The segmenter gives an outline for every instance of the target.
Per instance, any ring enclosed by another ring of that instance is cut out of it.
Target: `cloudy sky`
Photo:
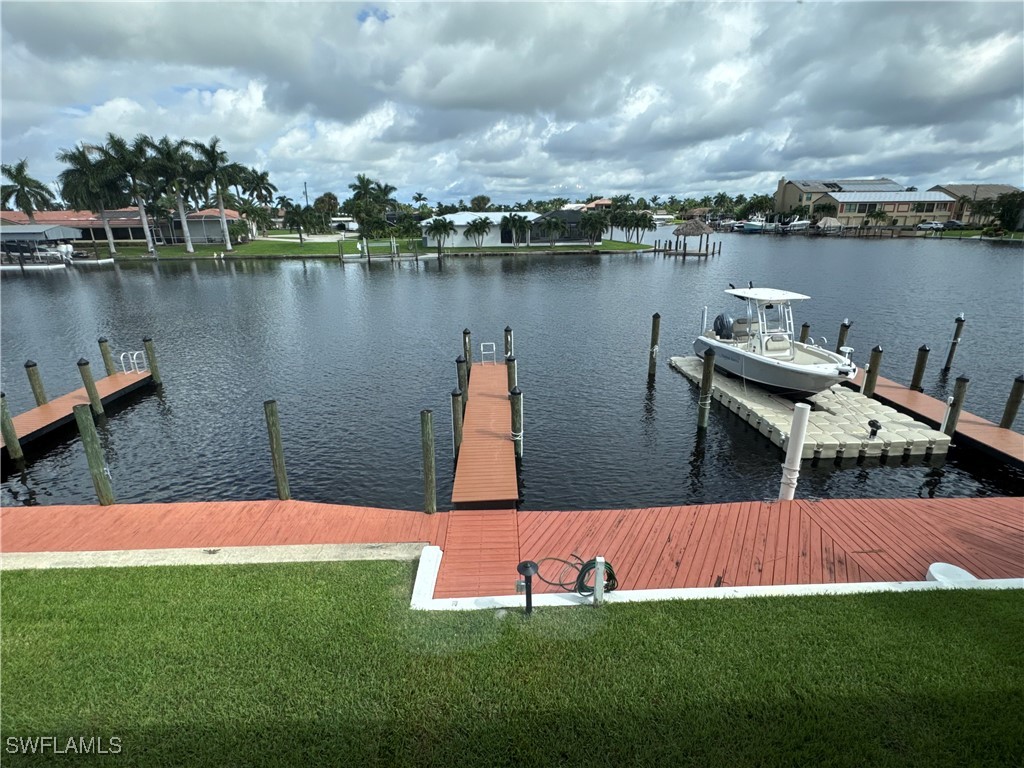
[[[6,164],[27,157],[31,174],[50,183],[62,169],[53,154],[80,141],[99,142],[107,132],[222,140],[232,160],[268,170],[280,191],[300,200],[305,181],[311,198],[327,190],[347,198],[347,186],[359,172],[395,185],[402,201],[421,191],[434,203],[487,194],[496,202],[594,194],[678,195],[773,192],[779,178],[836,178],[886,175],[924,189],[936,183],[983,181],[1024,185],[1024,6],[1019,1],[987,3],[915,2],[642,3],[187,2],[73,3],[2,1],[2,159]]]

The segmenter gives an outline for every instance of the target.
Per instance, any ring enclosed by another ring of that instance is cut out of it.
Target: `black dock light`
[[[518,564],[517,569],[518,573],[525,578],[526,609],[525,610],[526,615],[532,614],[532,577],[537,574],[539,569],[537,563],[533,561],[523,561]]]
[[[874,419],[868,421],[868,425],[870,428],[870,438],[874,438],[877,434],[881,427],[880,422]]]

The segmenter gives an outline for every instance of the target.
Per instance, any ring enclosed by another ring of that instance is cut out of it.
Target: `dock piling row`
[[[1024,397],[1024,374],[1016,376],[1012,386],[999,426],[1005,429],[1011,429],[1019,408]]]
[[[100,416],[104,415],[104,410],[101,398],[98,392],[94,378],[92,374],[90,364],[88,360],[81,358],[77,363],[82,380],[86,391],[89,397],[91,407],[93,412],[96,416]]]
[[[111,482],[109,469],[106,464],[93,417],[90,411],[90,406],[83,404],[73,406],[74,417],[80,433],[90,472],[100,505],[107,506],[115,503],[116,499]]]
[[[0,392],[0,429],[2,429],[2,435],[10,457],[15,461],[23,461],[24,455],[11,416],[7,403],[5,393]]]
[[[947,358],[941,372],[948,373],[951,369],[956,350],[961,338],[962,333],[965,322],[965,315],[961,312],[955,320],[954,334],[950,342]]]
[[[43,385],[36,361],[28,360],[24,365],[31,389],[37,406],[45,405],[48,401]]]
[[[287,500],[291,498],[285,462],[277,404],[276,400],[266,400],[264,405],[265,414],[278,499]]]
[[[431,409],[421,410],[421,442],[423,465],[424,487],[424,508],[426,513],[431,514],[437,511],[436,498],[436,477],[434,455],[434,438],[432,414]]]
[[[649,351],[648,374],[648,383],[653,383],[656,377],[657,355],[659,348],[660,325],[661,315],[657,312],[652,315],[651,337]]]

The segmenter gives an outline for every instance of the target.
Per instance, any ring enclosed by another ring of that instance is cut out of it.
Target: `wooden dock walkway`
[[[74,423],[73,406],[90,403],[89,398],[84,386],[68,394],[53,399],[42,405],[11,418],[23,450],[34,441],[62,427]],[[95,383],[102,402],[105,406],[144,386],[152,384],[152,376],[149,370],[139,372],[124,373],[120,372],[97,379]],[[0,435],[0,448],[7,447]]]
[[[455,509],[506,509],[515,507],[519,497],[517,472],[514,446],[511,436],[511,407],[508,395],[506,366],[502,364],[473,363],[469,386],[469,396],[463,421],[463,438],[459,453],[453,485],[452,502]]]
[[[562,566],[542,558],[603,555],[615,568],[621,589],[771,585],[923,580],[932,562],[949,562],[981,578],[1024,578],[1024,498],[1010,498],[882,499],[731,503],[624,510],[517,512],[513,510],[457,511],[428,515],[421,512],[287,501],[220,502],[33,507],[8,507],[0,510],[0,553],[88,551],[348,543],[418,543],[438,545],[444,552],[433,597],[466,597],[515,594],[516,563],[527,558],[540,562],[542,575],[556,578]]]
[[[1024,468],[1024,434],[1000,427],[996,424],[963,410],[958,419],[955,436],[976,449],[1000,460]],[[946,410],[946,403],[911,389],[879,375],[873,397],[881,402],[937,428],[942,424]],[[859,388],[863,383],[864,371],[860,370],[854,382]]]

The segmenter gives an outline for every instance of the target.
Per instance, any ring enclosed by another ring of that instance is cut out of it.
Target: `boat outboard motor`
[[[733,318],[725,313],[718,314],[713,322],[713,329],[718,338],[728,340],[733,339]]]

